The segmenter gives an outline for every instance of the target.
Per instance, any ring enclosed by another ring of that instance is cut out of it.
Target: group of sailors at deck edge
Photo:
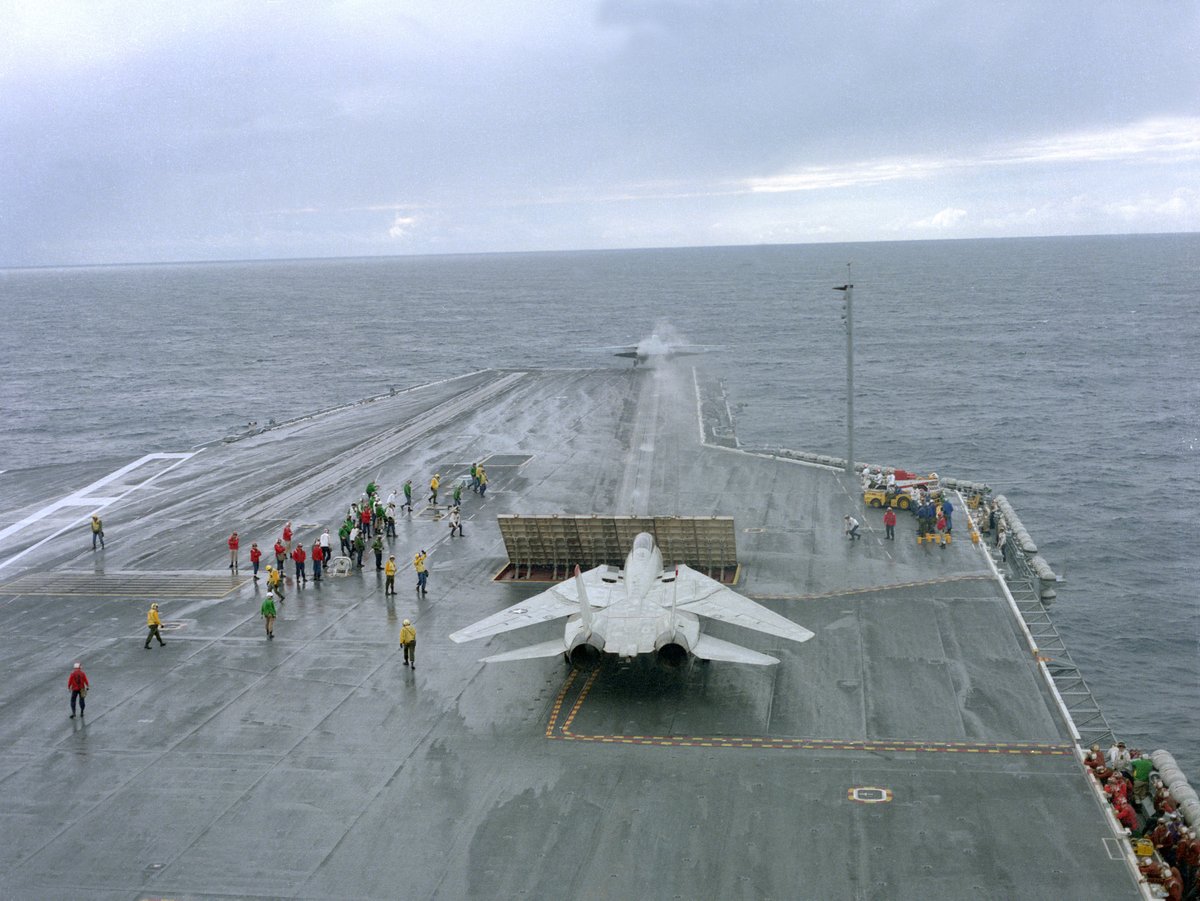
[[[1084,756],[1084,765],[1103,790],[1116,818],[1129,834],[1138,860],[1140,874],[1149,883],[1157,886],[1168,901],[1192,901],[1200,897],[1200,837],[1184,820],[1170,791],[1156,771],[1153,761],[1145,753],[1127,748],[1124,741],[1118,741],[1105,753],[1095,744]]]

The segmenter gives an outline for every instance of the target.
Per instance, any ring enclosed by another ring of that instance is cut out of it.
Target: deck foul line
[[[935,579],[898,583],[819,594],[803,595],[783,595],[759,594],[747,595],[754,600],[815,600],[906,588],[919,587],[963,581],[985,581],[993,578],[990,574],[978,573],[943,577]]]
[[[985,755],[1062,756],[1073,755],[1072,745],[1037,742],[976,742],[954,741],[861,740],[716,736],[621,735],[585,734],[572,732],[571,727],[599,674],[598,668],[592,672],[582,686],[566,718],[560,725],[558,719],[580,671],[572,669],[553,703],[545,734],[547,739],[647,746],[799,750],[942,753],[959,753]]]
[[[190,575],[175,573],[122,573],[94,574],[67,571],[54,573],[30,573],[6,583],[0,583],[0,595],[57,597],[66,600],[79,597],[114,598],[133,600],[156,599],[201,599],[226,597],[248,583],[249,579],[238,575]]]

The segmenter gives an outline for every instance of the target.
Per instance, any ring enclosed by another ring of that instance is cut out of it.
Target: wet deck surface
[[[261,897],[348,898],[572,897],[1136,898],[1110,832],[982,553],[963,536],[947,549],[917,545],[903,515],[895,542],[883,542],[879,513],[863,512],[865,540],[851,544],[841,536],[842,514],[862,508],[842,474],[698,443],[702,428],[690,369],[484,373],[388,397],[206,449],[146,482],[122,480],[122,498],[104,511],[108,548],[93,553],[81,509],[57,508],[5,539],[0,566],[0,897]],[[492,582],[506,561],[496,513],[733,514],[743,572],[738,589],[816,632],[803,646],[714,624],[712,634],[780,657],[777,668],[708,664],[671,674],[638,664],[571,675],[557,659],[485,666],[477,658],[555,636],[553,624],[461,646],[447,634],[543,587]],[[251,539],[268,549],[287,518],[308,544],[374,479],[386,494],[411,476],[419,499],[434,470],[449,484],[459,468],[496,455],[487,500],[464,494],[464,539],[451,539],[439,511],[418,507],[389,544],[401,565],[397,599],[387,599],[369,551],[363,572],[289,590],[272,643],[265,642],[246,556]],[[117,459],[72,472],[61,468],[0,474],[0,529],[30,517],[133,461]],[[82,659],[93,685],[86,720],[68,720],[66,675]],[[418,627],[418,670],[403,668],[396,640],[403,617]],[[149,602],[161,602],[167,647],[142,648]],[[430,550],[429,595],[413,592],[412,554]],[[235,527],[242,535],[242,571],[229,575],[224,540]],[[855,787],[885,788],[891,800],[867,804],[849,797]]]

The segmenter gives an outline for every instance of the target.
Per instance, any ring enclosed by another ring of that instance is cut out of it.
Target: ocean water
[[[1047,560],[1066,577],[1052,615],[1115,731],[1135,746],[1168,748],[1200,784],[1200,609],[1193,488],[1200,458],[1200,234],[203,264],[0,271],[0,391],[0,471],[110,458],[120,464],[151,450],[180,450],[236,432],[250,420],[285,419],[386,391],[488,367],[625,365],[597,349],[658,334],[720,347],[700,363],[725,379],[743,441],[845,455],[845,339],[840,313],[847,261],[854,263],[856,458],[986,482],[1010,498]]]

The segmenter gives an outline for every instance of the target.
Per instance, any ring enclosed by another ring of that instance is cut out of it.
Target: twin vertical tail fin
[[[590,636],[593,624],[593,616],[584,581],[582,577],[580,566],[577,564],[575,568],[575,577],[576,585],[579,597],[581,621],[584,627],[586,635]]]
[[[671,613],[668,632],[672,636],[676,635],[677,625],[677,617],[676,613],[679,579],[679,568],[677,564],[675,571],[675,577],[673,587],[673,591]]]

